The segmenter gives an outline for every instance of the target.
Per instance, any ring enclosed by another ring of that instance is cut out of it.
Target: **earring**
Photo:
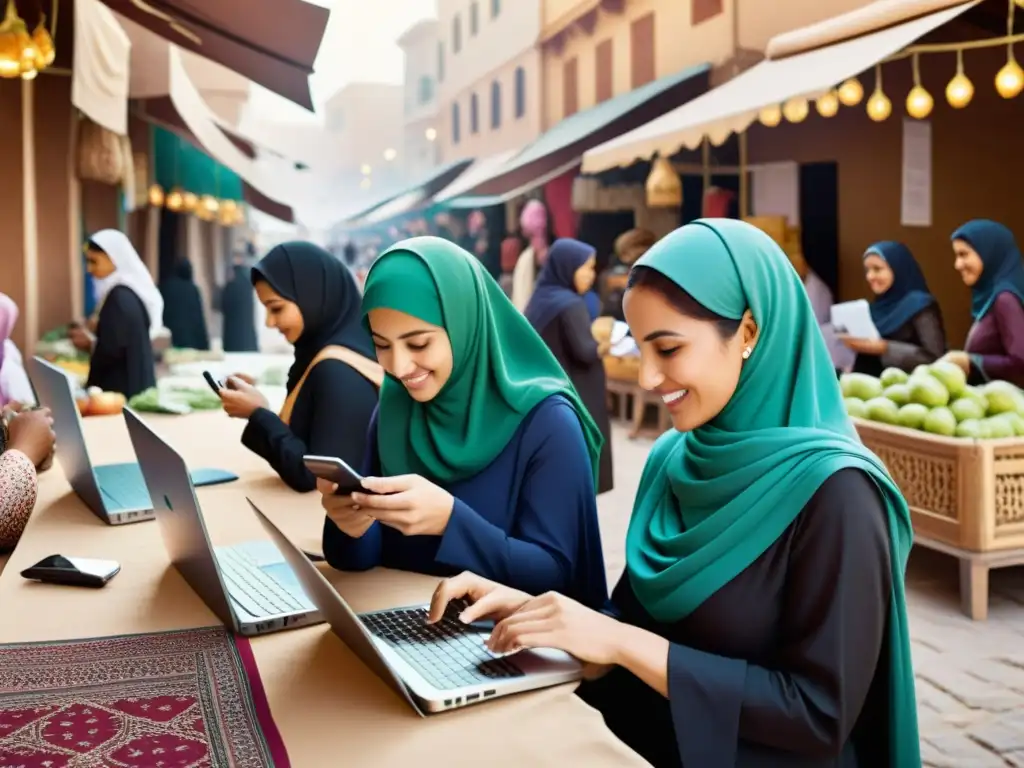
[[[749,358],[752,352],[752,348],[748,346],[743,350],[742,354],[742,358],[745,360]]]

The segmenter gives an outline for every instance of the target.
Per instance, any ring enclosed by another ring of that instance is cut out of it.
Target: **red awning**
[[[245,0],[244,12],[240,12],[240,3],[220,0],[110,0],[101,1],[111,9],[145,27],[173,44],[216,62],[309,110],[313,110],[309,79],[327,24],[330,10],[299,0]]]

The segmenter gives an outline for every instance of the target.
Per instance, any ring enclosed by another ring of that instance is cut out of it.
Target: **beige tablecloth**
[[[301,768],[343,765],[406,768],[411,765],[543,767],[646,765],[608,732],[599,715],[574,697],[572,685],[521,695],[423,719],[367,669],[324,624],[253,639],[252,644],[272,710],[294,766]],[[57,467],[41,476],[38,505],[21,541],[0,578],[0,642],[52,640],[160,631],[218,624],[218,620],[169,564],[155,521],[111,528],[96,518],[71,491]],[[287,489],[267,467],[240,444],[241,423],[218,412],[179,417],[152,416],[150,422],[194,467],[217,466],[240,474],[239,482],[197,491],[212,538],[218,545],[266,536],[245,502],[246,493],[301,546],[318,550],[323,517],[316,494],[299,495]],[[436,579],[395,571],[379,570],[362,574],[327,574],[358,611],[427,601]],[[32,583],[19,577],[20,570],[54,553],[119,560],[123,570],[105,589],[93,590]],[[122,417],[85,419],[86,434],[94,461],[103,463],[134,460]]]

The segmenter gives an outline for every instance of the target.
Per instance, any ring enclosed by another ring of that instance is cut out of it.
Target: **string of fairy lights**
[[[883,89],[882,63],[911,59],[913,85],[905,99],[905,111],[911,118],[926,119],[934,109],[935,99],[921,83],[919,59],[921,55],[954,53],[956,58],[955,73],[946,86],[944,95],[948,104],[955,109],[963,109],[971,103],[975,93],[975,86],[965,72],[963,55],[965,50],[1006,46],[1007,61],[994,78],[995,91],[1004,99],[1013,99],[1024,91],[1024,70],[1015,58],[1014,44],[1024,41],[1024,34],[1013,34],[1016,8],[1024,9],[1024,0],[1008,0],[1006,34],[1002,37],[967,42],[913,45],[875,65],[874,90],[865,103],[866,114],[875,122],[881,122],[889,118],[893,111],[893,103]],[[815,110],[821,117],[830,118],[837,114],[841,106],[854,107],[864,101],[865,91],[858,77],[852,77],[815,99]],[[808,98],[794,97],[779,105],[770,105],[760,111],[758,120],[767,127],[777,127],[784,119],[791,123],[800,123],[808,117],[810,110]]]

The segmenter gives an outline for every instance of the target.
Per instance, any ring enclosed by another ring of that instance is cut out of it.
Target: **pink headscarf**
[[[0,291],[0,373],[3,369],[6,349],[11,343],[10,338],[19,316],[19,310],[16,303],[7,295]],[[10,395],[0,387],[0,407],[5,406],[11,399]],[[0,376],[0,386],[4,378]]]
[[[538,262],[542,264],[546,261],[548,246],[548,220],[547,209],[541,201],[532,198],[525,204],[520,217],[520,226],[523,236],[528,239]]]

